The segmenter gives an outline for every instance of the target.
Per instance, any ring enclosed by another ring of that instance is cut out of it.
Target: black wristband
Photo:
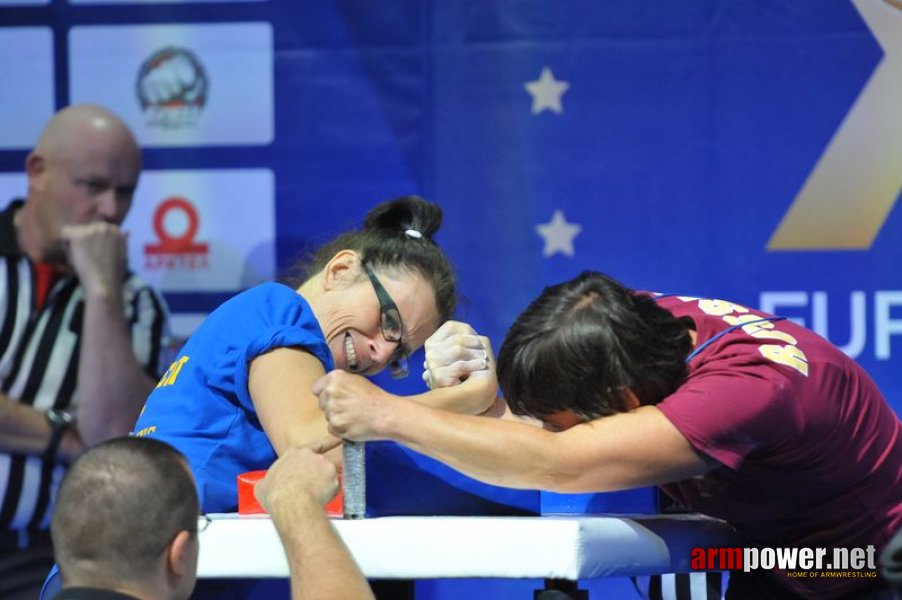
[[[59,449],[63,436],[68,428],[74,424],[74,417],[69,413],[63,410],[55,408],[51,408],[45,412],[45,416],[52,429],[51,435],[47,445],[42,455],[43,460],[50,462],[56,462]]]

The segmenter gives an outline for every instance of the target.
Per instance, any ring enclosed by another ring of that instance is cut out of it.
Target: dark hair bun
[[[401,235],[407,230],[413,229],[419,232],[425,237],[430,239],[439,230],[442,220],[442,212],[439,206],[418,196],[410,195],[380,203],[369,212],[364,222],[364,231],[379,231],[390,236]]]

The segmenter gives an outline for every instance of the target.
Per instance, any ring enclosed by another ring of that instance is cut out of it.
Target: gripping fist
[[[319,406],[327,420],[329,433],[347,440],[356,441],[367,441],[384,438],[382,432],[394,406],[400,400],[384,391],[360,376],[339,370],[334,370],[317,380],[313,387],[313,393],[319,397]]]
[[[487,369],[492,359],[490,342],[487,337],[481,336],[468,324],[456,321],[447,321],[425,343],[426,360],[424,364],[423,379],[431,389],[454,386],[467,379],[471,373]]]
[[[89,224],[67,225],[62,228],[61,234],[67,249],[68,260],[88,294],[103,294],[118,293],[126,271],[127,257],[126,236],[117,225],[105,222],[94,222]]]
[[[339,487],[336,468],[329,460],[308,448],[292,447],[283,454],[268,470],[266,476],[255,485],[254,493],[263,508],[271,514],[285,504],[292,504],[296,499],[307,497],[319,506],[325,506],[335,495]]]

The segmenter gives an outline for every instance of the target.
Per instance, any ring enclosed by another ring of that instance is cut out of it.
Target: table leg
[[[377,600],[415,600],[415,580],[370,580],[370,585]]]
[[[569,580],[555,579],[545,579],[545,588],[542,590],[537,590],[534,595],[534,600],[588,600],[589,596],[587,591],[578,589],[578,582]]]

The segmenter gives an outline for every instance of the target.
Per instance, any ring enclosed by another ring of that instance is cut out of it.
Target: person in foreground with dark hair
[[[365,578],[326,514],[324,507],[338,491],[338,484],[336,467],[324,457],[307,448],[294,447],[281,455],[254,489],[257,499],[270,515],[283,543],[290,570],[292,596],[293,600],[372,600],[374,596]]]
[[[61,483],[51,524],[51,533],[64,587],[53,596],[54,600],[122,599],[137,598],[144,600],[183,600],[189,597],[195,585],[198,550],[199,505],[193,479],[183,455],[168,445],[155,439],[114,438],[90,448],[75,461]]]
[[[167,441],[185,454],[196,478],[202,508],[207,512],[228,512],[237,510],[237,474],[266,469],[291,446],[312,446],[323,452],[341,442],[330,435],[311,386],[319,377],[334,369],[371,376],[387,366],[396,378],[407,375],[407,355],[417,349],[454,311],[456,298],[454,274],[447,258],[431,238],[440,227],[442,213],[438,206],[414,195],[379,204],[367,216],[362,228],[341,235],[318,250],[300,282],[266,283],[239,294],[212,312],[187,342],[148,398],[133,434]],[[484,411],[493,400],[449,390],[443,394],[430,394],[423,399],[442,407],[473,413]]]
[[[736,571],[730,578],[727,599],[834,598],[886,598],[889,593],[877,578],[873,560],[902,524],[902,424],[869,376],[856,363],[824,339],[794,323],[727,301],[637,293],[603,274],[587,272],[571,281],[547,288],[515,321],[500,350],[497,372],[506,403],[499,399],[495,415],[508,411],[541,420],[544,429],[512,421],[451,414],[394,396],[354,376],[334,371],[317,382],[314,388],[333,434],[354,441],[390,439],[442,461],[475,478],[495,485],[569,493],[602,492],[655,484],[687,508],[729,521],[750,547],[828,549],[824,566],[832,560],[832,548],[859,549],[871,557],[863,572],[800,578],[781,570]],[[456,363],[453,335],[439,348],[427,349],[427,364],[447,368]],[[456,324],[464,338],[475,334],[467,325]],[[432,378],[433,384],[454,383],[455,378]],[[477,392],[492,393],[486,384]]]

